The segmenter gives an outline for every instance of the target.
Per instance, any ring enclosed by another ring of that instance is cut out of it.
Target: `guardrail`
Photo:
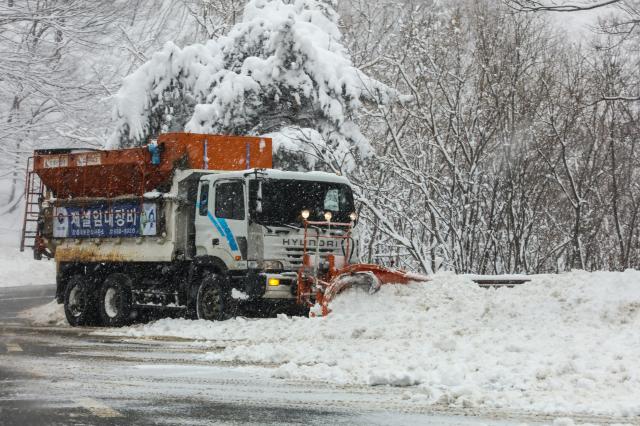
[[[531,280],[528,276],[516,274],[506,275],[474,275],[468,274],[464,277],[467,277],[478,284],[481,288],[487,288],[494,287],[492,288],[505,287],[512,288],[517,285],[521,285]]]

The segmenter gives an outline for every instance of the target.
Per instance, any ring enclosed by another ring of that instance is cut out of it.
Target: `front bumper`
[[[296,297],[296,286],[297,280],[296,275],[271,273],[264,274],[267,284],[265,293],[263,298],[268,299],[291,299]],[[277,282],[277,285],[273,284]]]
[[[252,299],[294,299],[296,295],[297,274],[294,272],[284,272],[280,273],[274,272],[251,271],[245,279],[244,288],[245,293]]]
[[[297,278],[295,274],[288,274],[266,273],[261,275],[265,278],[267,285],[263,298],[266,299],[292,299],[296,297],[296,288]],[[278,285],[275,285],[276,281]]]

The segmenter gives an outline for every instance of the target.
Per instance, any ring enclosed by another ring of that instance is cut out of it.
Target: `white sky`
[[[598,23],[598,19],[614,12],[618,10],[614,7],[605,7],[603,8],[585,11],[571,12],[546,12],[552,21],[556,23],[558,27],[566,31],[568,35],[578,42],[590,37],[593,27],[597,27]],[[556,4],[575,4],[580,2],[557,1]],[[585,1],[584,3],[589,3]]]

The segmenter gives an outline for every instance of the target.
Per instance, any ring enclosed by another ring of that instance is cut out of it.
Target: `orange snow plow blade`
[[[424,275],[405,272],[372,264],[354,264],[335,272],[337,273],[331,280],[318,301],[322,310],[322,316],[328,315],[331,311],[328,306],[332,300],[343,291],[354,286],[363,287],[371,294],[377,292],[382,285],[391,284],[407,284],[411,282],[425,282],[431,279]]]
[[[346,289],[352,287],[364,288],[371,294],[377,292],[383,284],[407,284],[411,282],[425,282],[431,280],[427,276],[384,267],[379,265],[358,263],[349,264],[352,252],[349,242],[353,240],[351,234],[353,223],[314,222],[304,220],[305,225],[303,261],[297,275],[297,303],[312,308],[310,315],[314,316],[319,314],[325,316],[331,312],[329,305],[334,298]],[[320,238],[342,240],[344,257],[331,254],[322,255],[317,249],[315,255],[307,242],[316,238],[316,247]],[[330,229],[342,229],[337,232],[326,232]],[[320,306],[320,312],[315,308]]]

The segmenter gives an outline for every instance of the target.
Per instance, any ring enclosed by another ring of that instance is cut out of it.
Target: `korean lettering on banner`
[[[72,238],[125,237],[147,236],[156,235],[157,229],[157,207],[155,203],[143,203],[141,207],[140,203],[130,202],[120,202],[109,205],[105,203],[81,207],[77,206],[56,207],[54,211],[53,230],[54,237],[61,238],[68,237]]]

